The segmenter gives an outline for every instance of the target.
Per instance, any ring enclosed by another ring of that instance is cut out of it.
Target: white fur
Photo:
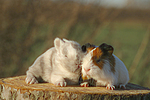
[[[92,78],[96,80],[97,81],[96,84],[98,86],[105,86],[109,87],[114,88],[114,86],[124,86],[128,83],[129,79],[128,69],[127,71],[126,67],[122,61],[117,57],[113,54],[113,55],[115,59],[115,72],[112,72],[111,69],[109,61],[106,59],[104,62],[103,68],[101,70],[98,66],[94,65],[93,61],[92,60],[93,53],[92,53],[93,51],[93,50],[87,54],[83,59],[82,68],[82,76],[85,77]],[[89,71],[87,70],[90,69]]]
[[[37,58],[33,64],[26,73],[27,75],[26,79],[26,83],[33,84],[38,82],[37,78],[41,77],[44,81],[55,84],[55,85],[59,86],[63,86],[75,84],[78,84],[78,82],[81,70],[80,63],[81,65],[81,60],[83,56],[84,53],[82,51],[80,45],[76,42],[64,39],[62,40],[58,38],[57,37],[54,41],[54,47],[51,48],[44,53],[40,56]]]

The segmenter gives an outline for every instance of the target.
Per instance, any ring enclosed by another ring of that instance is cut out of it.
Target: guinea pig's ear
[[[54,45],[57,51],[60,50],[61,45],[62,45],[66,42],[64,41],[59,38],[55,38],[54,43]]]
[[[102,53],[107,54],[111,56],[113,52],[114,48],[112,46],[105,43],[102,44],[98,47],[104,52]]]
[[[109,55],[112,55],[114,50],[114,49],[110,44],[108,47],[108,51]]]
[[[81,47],[83,52],[86,52],[86,46],[84,45]]]
[[[87,43],[81,47],[83,52],[86,52],[87,50],[87,48],[91,47],[91,44],[89,43]]]

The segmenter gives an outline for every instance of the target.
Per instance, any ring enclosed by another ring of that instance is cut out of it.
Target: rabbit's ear
[[[63,38],[64,43],[65,42],[69,42],[67,39]]]
[[[62,46],[65,42],[59,38],[55,38],[54,43],[54,45],[57,51],[59,51],[61,46],[61,44]]]

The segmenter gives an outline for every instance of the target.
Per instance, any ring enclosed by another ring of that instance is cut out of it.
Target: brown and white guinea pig
[[[101,44],[99,47],[94,45],[92,45],[88,43],[88,44],[82,46],[82,49],[84,52],[87,51],[87,55],[83,58],[82,67],[82,77],[83,81],[88,79],[93,78],[95,81],[96,79],[96,86],[106,86],[106,89],[114,90],[116,85],[116,87],[124,88],[125,90],[125,85],[127,84],[129,80],[129,76],[128,71],[126,67],[122,61],[117,57],[113,54],[113,52],[114,48],[110,45],[108,45],[105,43]],[[81,86],[88,86],[88,84],[86,81],[85,83],[81,83]]]

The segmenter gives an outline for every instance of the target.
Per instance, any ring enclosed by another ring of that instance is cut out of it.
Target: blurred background
[[[150,0],[0,0],[0,78],[15,76],[20,75],[24,75],[28,68],[34,61],[36,58],[48,49],[53,46],[53,40],[57,37],[64,38],[76,41],[82,45],[88,42],[97,45],[99,45],[104,42],[112,45],[115,49],[114,54],[120,58],[124,62],[126,66],[129,71],[130,77],[130,82],[144,86],[150,88],[150,65],[149,61],[150,53],[150,6]]]

